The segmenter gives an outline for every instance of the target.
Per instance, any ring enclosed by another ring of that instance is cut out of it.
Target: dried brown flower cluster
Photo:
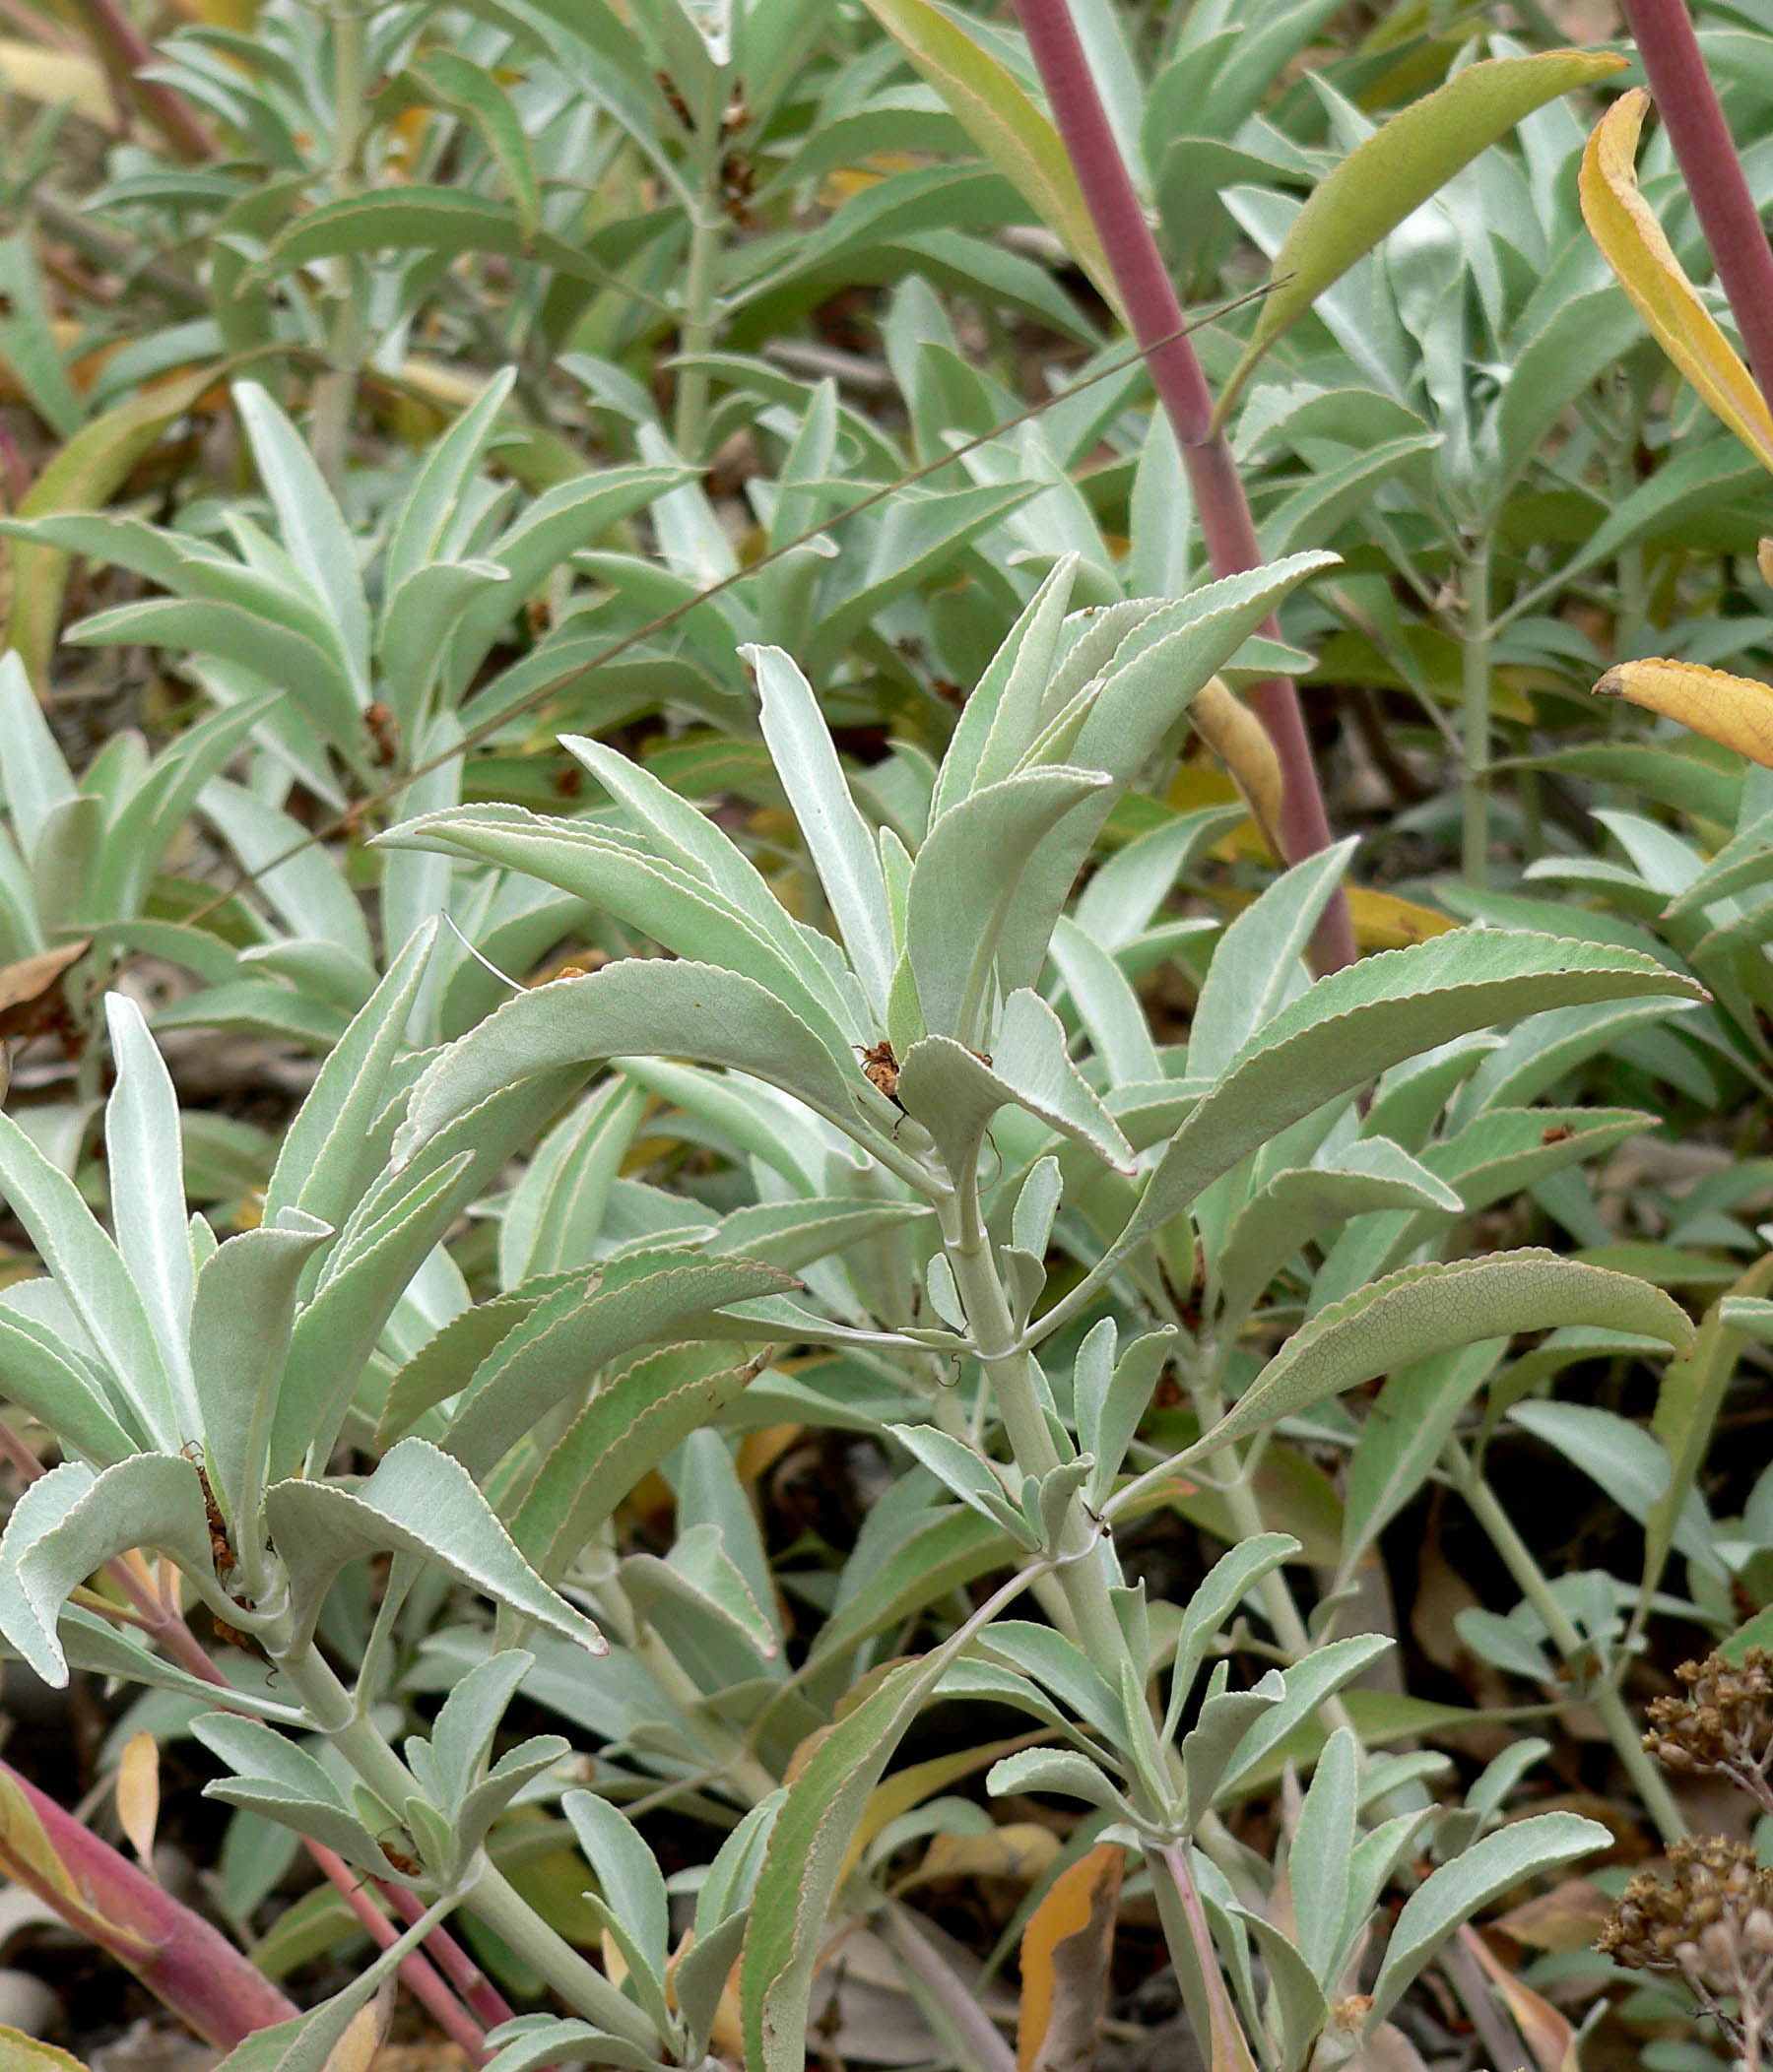
[[[1683,1772],[1710,1772],[1725,1776],[1753,1797],[1764,1812],[1773,1814],[1773,1662],[1764,1649],[1749,1649],[1740,1666],[1716,1654],[1682,1664],[1675,1673],[1688,1692],[1684,1699],[1665,1698],[1653,1701],[1647,1709],[1652,1730],[1644,1736],[1644,1747],[1669,1769]]]
[[[1632,1879],[1601,1931],[1596,1946],[1625,1968],[1672,1972],[1681,1978],[1705,2012],[1717,2022],[1743,2064],[1758,2068],[1773,2022],[1773,1870],[1758,1867],[1751,1848],[1721,1837],[1672,1845],[1669,1879],[1643,1872]]]

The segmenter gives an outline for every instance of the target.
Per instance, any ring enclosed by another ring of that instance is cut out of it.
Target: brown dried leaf
[[[1525,1947],[1562,1953],[1591,1947],[1610,1906],[1606,1894],[1590,1880],[1578,1878],[1564,1881],[1548,1893],[1537,1896],[1494,1920],[1490,1925]]]
[[[1502,1996],[1523,2041],[1532,2055],[1536,2072],[1581,2072],[1573,2028],[1566,2018],[1504,1966],[1475,1929],[1467,1925],[1460,1928],[1461,1939],[1474,1954]]]
[[[932,1838],[915,1877],[917,1882],[955,1877],[997,1877],[1031,1882],[1045,1873],[1064,1847],[1060,1836],[1036,1822],[1010,1822],[993,1828],[989,1834],[971,1835],[938,1834]]]
[[[61,945],[0,968],[0,1040],[30,1037],[51,1021],[60,1003],[62,982],[67,972],[91,948],[91,939],[84,939],[73,944]]]

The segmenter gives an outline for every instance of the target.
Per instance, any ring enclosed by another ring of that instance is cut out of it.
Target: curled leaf
[[[1773,689],[1759,681],[1701,665],[1660,658],[1622,663],[1608,671],[1594,686],[1596,695],[1619,697],[1673,720],[1765,767],[1773,767]]]
[[[1272,854],[1279,859],[1285,854],[1279,833],[1283,787],[1279,757],[1263,725],[1216,675],[1197,694],[1189,714],[1195,728],[1229,773]]]
[[[1600,121],[1585,150],[1579,180],[1580,206],[1592,236],[1658,343],[1712,410],[1763,463],[1773,469],[1773,417],[1758,387],[1694,290],[1638,186],[1635,171],[1636,147],[1651,97],[1641,88],[1622,96]]]

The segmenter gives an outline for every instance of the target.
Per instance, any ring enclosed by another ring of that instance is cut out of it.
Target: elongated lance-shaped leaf
[[[327,1589],[342,1567],[357,1557],[381,1552],[413,1554],[443,1569],[449,1576],[596,1654],[607,1651],[594,1624],[549,1588],[535,1574],[461,1464],[423,1440],[411,1437],[398,1442],[370,1476],[351,1492],[332,1484],[293,1479],[277,1484],[266,1495],[266,1515],[275,1547],[289,1573],[297,1646],[310,1639]]]
[[[891,1669],[859,1705],[822,1735],[790,1786],[770,1834],[753,1902],[753,1914],[741,1963],[740,1987],[748,2072],[804,2072],[807,2003],[827,1913],[847,1858],[851,1832],[916,1713],[958,1654],[1029,1580],[1024,1575],[1012,1580],[941,1646],[923,1658]]]
[[[856,1060],[839,1058],[763,987],[733,972],[695,962],[629,958],[585,977],[558,980],[511,1000],[442,1054],[420,1080],[394,1149],[397,1161],[410,1158],[450,1121],[517,1077],[589,1061],[633,1055],[674,1058],[737,1068],[789,1092],[873,1150],[897,1122],[896,1113],[865,1078]]]
[[[1461,1922],[1468,1920],[1492,1899],[1535,1874],[1610,1845],[1611,1836],[1604,1825],[1572,1813],[1554,1812],[1531,1816],[1488,1836],[1434,1871],[1410,1897],[1394,1925],[1383,1965],[1372,1988],[1371,2023],[1380,2021]]]
[[[907,951],[927,1030],[970,1046],[982,1040],[992,968],[1001,935],[1018,905],[1023,872],[1048,834],[1072,810],[1112,786],[1106,772],[1060,766],[1024,772],[972,792],[932,826],[913,865],[907,910]]]
[[[1760,461],[1773,469],[1773,417],[1760,389],[1687,279],[1669,240],[1638,188],[1634,162],[1638,140],[1651,97],[1641,87],[1621,96],[1599,122],[1583,155],[1579,191],[1583,215],[1592,236],[1658,343],[1711,409]]]
[[[482,1180],[472,1153],[464,1149],[429,1173],[420,1172],[327,1259],[323,1280],[297,1318],[289,1344],[270,1439],[269,1473],[278,1477],[295,1471],[305,1457],[311,1472],[324,1471],[364,1369],[391,1315],[453,1221],[479,1190]]]
[[[114,1243],[99,1227],[72,1180],[53,1165],[11,1118],[0,1112],[0,1189],[86,1329],[99,1357],[157,1444],[174,1453],[191,1434],[180,1427],[180,1412],[146,1307]]]
[[[1250,373],[1275,341],[1359,259],[1482,151],[1540,106],[1565,93],[1619,71],[1626,60],[1614,52],[1553,51],[1474,62],[1419,100],[1399,111],[1345,159],[1316,188],[1274,258],[1271,291],[1264,296],[1252,339],[1220,395],[1215,421],[1221,424]]]
[[[1070,552],[1060,558],[1023,611],[966,701],[944,755],[931,802],[932,824],[972,792],[1011,773],[1034,737],[1081,557]]]
[[[285,1136],[264,1197],[264,1218],[270,1222],[284,1207],[298,1207],[326,1222],[341,1225],[374,1174],[365,1144],[388,1096],[388,1071],[405,1045],[407,1024],[435,937],[436,923],[428,921],[402,946],[387,973],[331,1052]]]
[[[191,1352],[202,1418],[200,1430],[212,1488],[234,1530],[249,1593],[260,1586],[258,1502],[264,1488],[271,1436],[301,1273],[306,1261],[332,1238],[332,1228],[298,1209],[283,1209],[276,1221],[231,1236],[207,1260],[198,1276],[190,1329]]]
[[[929,0],[866,0],[871,10],[899,43],[914,67],[941,97],[976,144],[1061,240],[1112,308],[1117,305],[1114,277],[1057,127],[1006,66]]]
[[[449,808],[409,820],[377,840],[377,846],[398,850],[432,849],[527,873],[644,932],[676,955],[725,967],[757,979],[840,1055],[859,1034],[839,989],[806,943],[781,944],[702,878],[624,831],[548,820],[511,805],[474,809]]]
[[[111,1199],[111,1218],[119,1253],[147,1310],[187,1436],[197,1437],[201,1428],[188,1346],[194,1284],[183,1186],[182,1139],[177,1101],[170,1077],[137,1004],[121,994],[105,996],[105,1013],[117,1077],[105,1110],[105,1141]]]
[[[75,783],[45,717],[19,654],[11,649],[0,658],[0,786],[19,847],[28,862],[34,851],[40,830],[53,809],[75,796]]]
[[[15,1507],[0,1548],[0,1629],[43,1679],[58,1689],[68,1682],[68,1665],[56,1629],[57,1616],[70,1591],[112,1557],[135,1547],[166,1553],[195,1581],[213,1577],[208,1521],[196,1464],[175,1454],[136,1454],[96,1475],[81,1463],[66,1462],[31,1486]]]
[[[1367,958],[1319,981],[1267,1023],[1188,1116],[1157,1165],[1136,1211],[1110,1251],[1115,1260],[1192,1203],[1202,1191],[1252,1151],[1331,1099],[1351,1091],[1398,1063],[1499,1020],[1518,1018],[1550,1007],[1637,997],[1704,999],[1698,983],[1644,955],[1607,945],[1516,932],[1466,929]]]
[[[119,1384],[107,1377],[96,1377],[42,1327],[0,1309],[0,1373],[4,1374],[7,1399],[23,1408],[54,1434],[62,1446],[99,1466],[110,1465],[133,1452],[148,1450],[151,1443]]]
[[[756,1361],[733,1367],[721,1345],[672,1346],[645,1357],[602,1387],[543,1463],[511,1523],[512,1537],[545,1580],[556,1580],[637,1483],[692,1432],[711,1423],[759,1372]]]
[[[1639,1332],[1678,1349],[1691,1340],[1693,1328],[1684,1312],[1665,1292],[1644,1281],[1539,1249],[1407,1267],[1322,1311],[1290,1338],[1222,1419],[1171,1464],[1180,1465],[1382,1374],[1461,1345],[1525,1331],[1575,1326],[1603,1327]]]
[[[739,651],[756,675],[762,732],[854,969],[883,1028],[896,959],[882,865],[873,835],[853,801],[825,722],[810,684],[795,663],[779,647],[752,646]]]
[[[499,413],[509,396],[516,379],[516,368],[506,368],[492,377],[475,400],[431,449],[413,484],[393,528],[383,565],[383,594],[391,598],[404,581],[439,556],[450,525],[485,455]]]
[[[342,636],[362,703],[367,701],[370,624],[351,532],[307,446],[266,392],[253,381],[236,381],[233,399],[253,451],[260,478],[275,508],[285,545],[295,562],[329,609]]]
[[[688,1322],[715,1309],[793,1285],[789,1275],[750,1261],[705,1259],[666,1251],[622,1263],[627,1277],[619,1281],[612,1266],[603,1285],[586,1291],[568,1287],[547,1301],[503,1340],[475,1376],[452,1419],[446,1441],[450,1453],[483,1474],[506,1453],[519,1436],[557,1404],[572,1396],[598,1369],[647,1344],[685,1335]]]

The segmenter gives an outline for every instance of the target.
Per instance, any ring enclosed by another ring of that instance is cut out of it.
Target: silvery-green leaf
[[[99,1227],[72,1180],[52,1164],[11,1117],[0,1113],[0,1189],[119,1388],[126,1392],[144,1426],[158,1444],[174,1451],[193,1434],[181,1428],[181,1416],[146,1306],[115,1244]]]
[[[10,649],[0,657],[0,784],[20,849],[28,859],[34,851],[41,828],[50,811],[75,796],[75,785],[18,653]]]
[[[535,1475],[510,1525],[515,1541],[546,1579],[558,1577],[645,1473],[654,1468],[694,1430],[702,1428],[745,1389],[756,1371],[754,1364],[734,1368],[719,1345],[673,1346],[645,1357],[599,1389]]]
[[[927,1425],[889,1425],[886,1431],[965,1504],[1007,1531],[1030,1552],[1039,1545],[1037,1532],[1009,1500],[997,1476],[970,1446],[934,1426]]]
[[[750,1917],[749,1908],[742,1908],[721,1919],[677,1960],[672,1975],[673,1989],[680,2016],[688,2034],[689,2055],[705,2054],[732,1968],[739,1960]]]
[[[1215,1688],[1222,1679],[1223,1663],[1211,1681],[1196,1722],[1181,1743],[1188,1808],[1196,1821],[1210,1808],[1235,1753],[1252,1726],[1274,1711],[1283,1698],[1284,1688],[1279,1670],[1271,1669],[1249,1690],[1232,1691]]]
[[[1503,1892],[1535,1875],[1610,1845],[1609,1832],[1599,1823],[1569,1812],[1554,1812],[1528,1817],[1481,1840],[1451,1862],[1438,1867],[1409,1898],[1393,1928],[1382,1967],[1372,1988],[1372,2023],[1383,2019],[1416,1975],[1459,1925]]]
[[[113,1556],[137,1547],[166,1553],[195,1579],[212,1574],[210,1533],[196,1465],[177,1455],[140,1453],[95,1474],[81,1463],[64,1463],[30,1486],[15,1507],[0,1548],[0,1629],[43,1679],[59,1689],[67,1683],[67,1663],[56,1629],[61,1607],[72,1590]]]
[[[500,411],[507,400],[516,377],[514,368],[506,367],[489,379],[481,393],[432,447],[415,478],[396,520],[383,562],[384,593],[391,596],[406,578],[441,555],[449,527],[483,460]]]
[[[1163,1730],[1166,1741],[1173,1734],[1211,1642],[1237,1605],[1264,1576],[1301,1551],[1300,1542],[1287,1533],[1264,1533],[1239,1543],[1216,1562],[1187,1603],[1177,1638],[1170,1696]]]
[[[1134,1153],[1111,1117],[1078,1072],[1067,1055],[1063,1025],[1038,995],[1024,989],[1009,997],[999,1020],[990,1065],[952,1037],[930,1036],[913,1047],[900,1062],[897,1096],[907,1112],[931,1133],[952,1175],[963,1173],[976,1154],[994,1113],[1008,1103],[1024,1109],[1109,1164],[1130,1172]]]
[[[1322,1704],[1369,1666],[1394,1644],[1390,1637],[1378,1634],[1358,1634],[1325,1644],[1281,1672],[1282,1690],[1277,1705],[1249,1727],[1228,1759],[1216,1791],[1229,1790]]]
[[[1405,1268],[1323,1311],[1292,1335],[1222,1419],[1176,1461],[1179,1465],[1381,1374],[1462,1344],[1523,1331],[1585,1324],[1634,1329],[1679,1349],[1691,1337],[1692,1325],[1673,1299],[1649,1283],[1537,1249]]]
[[[593,1623],[546,1586],[525,1561],[466,1471],[457,1461],[423,1441],[411,1438],[400,1441],[357,1490],[292,1478],[267,1491],[265,1510],[273,1544],[289,1572],[297,1645],[310,1637],[326,1591],[342,1566],[358,1556],[383,1552],[416,1554],[477,1590],[598,1654],[606,1648]]]
[[[907,913],[907,949],[926,1027],[933,1033],[975,1042],[989,1004],[990,976],[1000,939],[1018,911],[1021,876],[1047,837],[1069,813],[1109,789],[1107,777],[1091,769],[1060,766],[1019,774],[975,791],[933,824],[914,862]]]
[[[535,1657],[523,1650],[504,1650],[485,1659],[454,1685],[432,1723],[428,1747],[445,1810],[460,1801],[480,1775],[505,1711],[524,1677],[534,1665]],[[408,1740],[409,1757],[415,1741]]]
[[[968,697],[949,743],[932,802],[931,816],[935,821],[968,794],[1007,776],[1036,733],[1042,700],[1058,650],[1061,629],[1080,563],[1079,554],[1062,555],[1026,606]]]
[[[1352,1217],[1384,1209],[1458,1211],[1462,1203],[1456,1191],[1389,1138],[1361,1137],[1326,1155],[1322,1164],[1283,1168],[1247,1199],[1236,1215],[1215,1263],[1225,1314],[1238,1317],[1259,1298],[1277,1272],[1308,1242],[1321,1234],[1345,1228]]]
[[[361,683],[368,683],[369,616],[357,565],[355,541],[305,443],[263,389],[249,380],[234,383],[234,400],[261,478],[274,506],[290,555],[329,607]]]
[[[1207,1186],[1292,1123],[1376,1076],[1386,1067],[1489,1023],[1570,1003],[1651,995],[1697,998],[1695,984],[1652,959],[1606,945],[1494,930],[1460,930],[1406,948],[1367,957],[1320,981],[1265,1024],[1186,1119],[1151,1176],[1135,1215],[1110,1252],[1116,1258],[1191,1203]]]
[[[63,1446],[98,1466],[109,1465],[151,1444],[116,1381],[108,1389],[59,1346],[47,1331],[0,1308],[0,1364],[6,1397],[51,1430]]]
[[[1266,1021],[1305,990],[1307,979],[1301,961],[1318,923],[1341,882],[1359,838],[1350,837],[1316,854],[1281,874],[1229,924],[1216,946],[1189,1027],[1189,1068],[1191,1074],[1216,1077],[1222,1073]]]
[[[996,1798],[1035,1791],[1049,1792],[1084,1801],[1126,1820],[1134,1817],[1127,1801],[1096,1763],[1077,1751],[1039,1748],[1031,1748],[998,1761],[987,1774],[986,1788]]]
[[[683,1334],[687,1322],[705,1313],[791,1283],[783,1273],[749,1261],[703,1259],[674,1251],[622,1262],[622,1279],[614,1263],[595,1288],[566,1287],[549,1298],[501,1341],[477,1373],[449,1424],[448,1451],[477,1473],[489,1470],[529,1427],[559,1402],[575,1395],[598,1369],[645,1344]]]
[[[1086,1501],[1099,1507],[1111,1490],[1163,1366],[1175,1348],[1178,1333],[1170,1326],[1140,1336],[1115,1361],[1111,1341],[1105,1358],[1086,1360],[1087,1339],[1078,1358],[1075,1398],[1080,1449],[1094,1457],[1095,1465],[1086,1487]]]
[[[1337,1982],[1334,1968],[1342,1948],[1349,1895],[1352,1853],[1356,1836],[1356,1800],[1360,1749],[1351,1729],[1340,1726],[1329,1737],[1314,1769],[1287,1857],[1298,1950],[1326,1994],[1334,1991]]]
[[[1112,1084],[1154,1081],[1164,1074],[1142,1004],[1118,962],[1072,921],[1061,916],[1052,937],[1051,953],[1078,1018],[1082,1021],[1091,1049]]]
[[[250,1573],[257,1565],[255,1506],[262,1489],[300,1276],[307,1260],[334,1235],[330,1227],[299,1209],[285,1209],[276,1220],[236,1234],[223,1243],[198,1273],[190,1327],[190,1347],[206,1463],[213,1490],[239,1538],[240,1553]]]
[[[784,949],[744,912],[676,862],[647,853],[639,839],[610,828],[546,820],[515,806],[490,805],[471,809],[451,808],[408,819],[378,839],[378,846],[394,849],[428,848],[529,873],[648,935],[676,955],[738,972],[765,983],[783,1005],[804,1019],[835,1054],[846,1050],[855,1034],[837,989],[801,944]]]
[[[464,1150],[432,1172],[417,1171],[393,1200],[381,1203],[374,1219],[351,1231],[327,1259],[324,1278],[296,1320],[288,1343],[269,1438],[269,1473],[279,1477],[294,1472],[304,1457],[322,1466],[329,1457],[365,1366],[393,1311],[424,1263],[479,1188],[471,1154]]]
[[[895,960],[883,871],[872,835],[856,808],[813,689],[794,662],[779,648],[756,646],[739,650],[756,674],[762,731],[852,964],[883,1027]]]
[[[629,1821],[612,1803],[586,1790],[565,1793],[560,1804],[597,1881],[608,1919],[639,1984],[643,1984],[650,2011],[662,2028],[670,2027],[663,1989],[669,1947],[669,1904],[665,1882],[651,1851]]]
[[[408,1121],[396,1141],[396,1159],[408,1159],[451,1120],[514,1078],[570,1064],[634,1054],[686,1059],[744,1070],[787,1091],[852,1134],[870,1135],[872,1124],[889,1132],[895,1119],[889,1105],[849,1063],[844,1063],[765,988],[736,973],[689,961],[627,958],[583,978],[558,979],[507,1003],[430,1065],[414,1093]]]
[[[680,1530],[669,1556],[663,1559],[646,1554],[630,1555],[621,1564],[624,1587],[638,1614],[657,1622],[660,1602],[674,1599],[689,1606],[694,1613],[725,1625],[754,1652],[767,1662],[780,1652],[773,1625],[742,1570],[726,1551],[721,1527],[708,1522]]]
[[[624,1078],[610,1078],[579,1104],[543,1139],[508,1200],[499,1226],[499,1278],[501,1287],[512,1287],[533,1273],[554,1271],[590,1263],[611,1188],[646,1106],[642,1090]]]

